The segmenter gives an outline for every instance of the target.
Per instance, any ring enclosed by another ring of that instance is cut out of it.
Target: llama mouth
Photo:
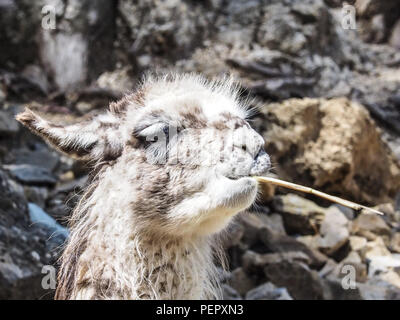
[[[234,181],[244,178],[252,178],[252,176],[248,175],[233,176],[229,175],[231,176],[227,176],[225,177],[231,180],[236,180]]]

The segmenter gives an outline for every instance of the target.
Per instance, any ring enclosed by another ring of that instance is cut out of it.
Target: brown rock
[[[304,98],[306,99],[292,99],[268,105],[261,110],[269,124],[262,134],[267,142],[266,148],[276,165],[276,171],[281,178],[293,181],[358,201],[374,203],[390,202],[400,187],[400,169],[392,154],[381,140],[380,133],[365,108],[359,104],[343,98],[330,100]]]
[[[256,286],[256,282],[252,278],[247,275],[243,268],[239,268],[235,269],[231,274],[227,282],[228,285],[237,291],[240,295],[244,296],[247,292]]]
[[[360,234],[360,232],[367,231],[371,232],[377,235],[389,235],[391,231],[389,227],[383,219],[379,216],[375,214],[360,214],[352,223],[352,233],[356,234]]]
[[[361,251],[366,246],[367,242],[368,242],[366,238],[357,236],[350,236],[349,238],[349,242],[351,250],[354,251]]]
[[[367,259],[372,260],[376,257],[388,256],[390,257],[391,256],[390,252],[385,245],[383,239],[379,237],[376,240],[368,242],[361,252],[361,255],[364,261]]]
[[[390,243],[391,250],[395,252],[400,253],[400,233],[398,232],[393,235],[393,236]]]

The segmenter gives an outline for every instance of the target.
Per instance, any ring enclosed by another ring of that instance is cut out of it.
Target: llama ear
[[[24,112],[17,115],[16,120],[44,139],[52,146],[71,157],[82,160],[103,159],[117,158],[122,150],[122,140],[116,138],[117,124],[116,119],[108,115],[103,115],[85,122],[72,125],[68,125],[64,126],[53,124],[42,118],[34,113],[30,109],[26,108]]]

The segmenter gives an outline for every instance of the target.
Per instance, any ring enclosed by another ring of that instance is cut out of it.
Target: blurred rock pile
[[[88,170],[83,164],[74,162],[52,151],[39,139],[20,127],[12,118],[27,104],[53,121],[74,122],[103,110],[108,104],[134,88],[141,75],[147,70],[168,71],[197,71],[214,78],[230,72],[241,84],[245,95],[250,92],[255,97],[260,110],[251,120],[252,124],[264,137],[277,176],[372,206],[377,206],[386,216],[364,215],[314,198],[264,186],[264,197],[251,212],[241,214],[222,239],[229,257],[230,272],[222,272],[226,299],[400,299],[400,53],[398,47],[400,17],[398,1],[359,0],[353,1],[329,0],[280,0],[138,1],[42,0],[33,2],[8,0],[0,4],[0,80],[0,298],[52,298],[53,291],[42,288],[43,266],[54,264],[67,233],[66,220],[86,182]],[[354,3],[357,14],[357,31],[342,28],[342,4]],[[56,30],[47,30],[41,27],[42,7],[47,4],[55,6]],[[351,281],[354,271],[355,283]]]

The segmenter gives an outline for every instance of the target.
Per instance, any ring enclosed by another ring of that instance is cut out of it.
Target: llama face
[[[142,150],[142,156],[149,172],[137,179],[146,182],[150,172],[155,172],[166,177],[165,182],[161,187],[166,194],[172,194],[177,195],[167,201],[171,205],[168,209],[169,214],[165,216],[160,215],[163,219],[155,225],[165,225],[169,232],[176,234],[186,233],[191,234],[206,234],[218,232],[227,224],[232,216],[250,206],[255,200],[257,193],[257,183],[251,176],[265,174],[270,166],[269,156],[263,150],[264,141],[260,135],[254,131],[246,121],[235,115],[224,111],[219,114],[213,114],[212,119],[207,119],[205,109],[209,106],[200,104],[195,107],[196,112],[191,113],[181,112],[180,117],[174,117],[175,123],[160,122],[160,118],[164,119],[168,116],[153,117],[154,124],[147,126],[138,132],[140,147],[136,146],[131,152],[137,152],[138,148]],[[143,189],[139,191],[143,198],[149,197],[158,181],[149,182],[149,191],[147,195],[143,194]],[[163,109],[150,113],[154,115],[163,115]],[[163,202],[164,195],[160,196],[159,203]],[[178,201],[180,195],[186,195]]]
[[[104,174],[103,183],[113,189],[108,192],[109,201],[127,209],[127,215],[132,214],[136,222],[143,228],[161,235],[188,236],[213,234],[224,228],[232,216],[250,206],[255,200],[257,193],[257,182],[251,176],[264,174],[270,167],[269,157],[263,150],[264,140],[250,126],[246,119],[246,110],[238,101],[235,89],[229,81],[209,83],[197,76],[180,76],[169,79],[148,80],[137,92],[110,106],[109,112],[85,123],[64,127],[52,125],[29,111],[19,115],[18,120],[43,137],[60,150],[76,157],[98,161],[109,165]]]

